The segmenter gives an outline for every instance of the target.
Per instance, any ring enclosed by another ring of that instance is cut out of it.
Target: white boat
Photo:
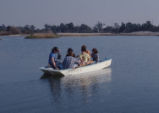
[[[101,70],[110,66],[112,61],[112,59],[107,59],[96,63],[90,64],[86,66],[81,66],[77,68],[73,69],[66,69],[60,70],[56,70],[50,67],[41,67],[40,70],[44,72],[46,74],[59,76],[58,75],[66,76],[69,75],[73,75],[85,73],[92,72],[96,71]]]

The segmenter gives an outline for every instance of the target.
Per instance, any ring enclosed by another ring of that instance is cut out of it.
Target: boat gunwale
[[[91,64],[84,66],[80,66],[76,68],[71,69],[73,68],[67,69],[56,70],[50,67],[40,67],[40,70],[45,71],[49,71],[58,72],[63,73],[61,72],[75,70],[80,68],[83,69],[81,68],[86,68],[91,66],[95,66],[95,65],[99,64],[110,61],[111,63],[112,61],[112,59],[110,57],[109,59],[103,60],[102,60],[99,62]]]

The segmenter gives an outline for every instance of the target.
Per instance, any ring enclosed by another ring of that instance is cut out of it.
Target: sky
[[[152,21],[153,24],[158,25],[159,25],[159,16],[158,12],[159,10],[158,3],[159,5],[159,0],[0,0],[0,25],[2,24],[9,25],[22,26],[27,24],[32,25],[32,24],[36,26],[37,27],[43,27],[44,24],[59,25],[61,22],[66,23],[72,22],[76,25],[85,24],[92,26],[93,26],[99,21],[104,23],[107,25],[112,25],[116,22],[118,23],[125,22],[142,23],[148,20]]]

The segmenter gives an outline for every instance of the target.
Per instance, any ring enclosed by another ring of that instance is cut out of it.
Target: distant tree
[[[107,33],[113,33],[114,32],[114,28],[112,26],[108,26],[104,28],[103,31]]]
[[[153,31],[153,27],[154,27],[151,22],[152,21],[146,21],[146,23],[142,24],[142,29],[145,31]]]
[[[74,24],[72,22],[70,23],[69,23],[65,25],[67,29],[66,31],[69,32],[73,32],[74,28]]]
[[[80,27],[82,26],[74,26],[74,33],[79,33],[81,28]]]
[[[22,32],[26,34],[30,34],[31,33],[30,26],[31,25],[25,25],[22,30]]]
[[[21,32],[19,28],[13,26],[9,26],[8,25],[7,30],[10,34],[20,34]]]
[[[119,30],[120,33],[125,32],[126,27],[125,23],[122,22],[120,27]]]
[[[119,33],[120,27],[121,26],[117,23],[114,23],[114,28],[113,32],[118,33]]]
[[[98,22],[94,27],[94,31],[100,33],[98,32],[102,32],[103,31],[103,27],[105,24],[101,22]]]
[[[60,32],[65,32],[65,24],[61,23],[60,26]]]
[[[88,33],[92,32],[92,30],[89,26],[85,24],[81,24],[81,26],[79,28],[79,32],[84,33]]]
[[[5,31],[6,31],[7,28],[6,27],[3,23],[0,27],[0,32]]]
[[[129,33],[132,32],[133,32],[133,24],[131,22],[127,22],[129,23],[126,23],[125,32]]]
[[[31,24],[30,29],[34,32],[36,27],[33,25],[32,26]]]
[[[51,31],[55,33],[60,32],[60,30],[58,26],[54,25],[52,25],[51,27],[50,25]]]
[[[44,25],[45,29],[44,27],[45,31],[46,32],[50,32],[51,30],[51,25],[46,24]]]

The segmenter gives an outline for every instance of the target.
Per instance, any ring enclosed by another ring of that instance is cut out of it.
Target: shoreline
[[[60,37],[76,37],[74,36],[80,37],[95,36],[159,36],[159,32],[134,32],[130,33],[57,33],[57,36]],[[8,35],[0,35],[0,37],[3,36],[22,36],[26,37],[30,35],[31,34],[12,34]],[[38,34],[43,34],[44,36],[44,39],[46,34],[47,36],[47,33],[40,33]]]
[[[135,32],[131,33],[58,33],[56,34],[60,36],[60,37],[75,36],[159,36],[159,32]]]

